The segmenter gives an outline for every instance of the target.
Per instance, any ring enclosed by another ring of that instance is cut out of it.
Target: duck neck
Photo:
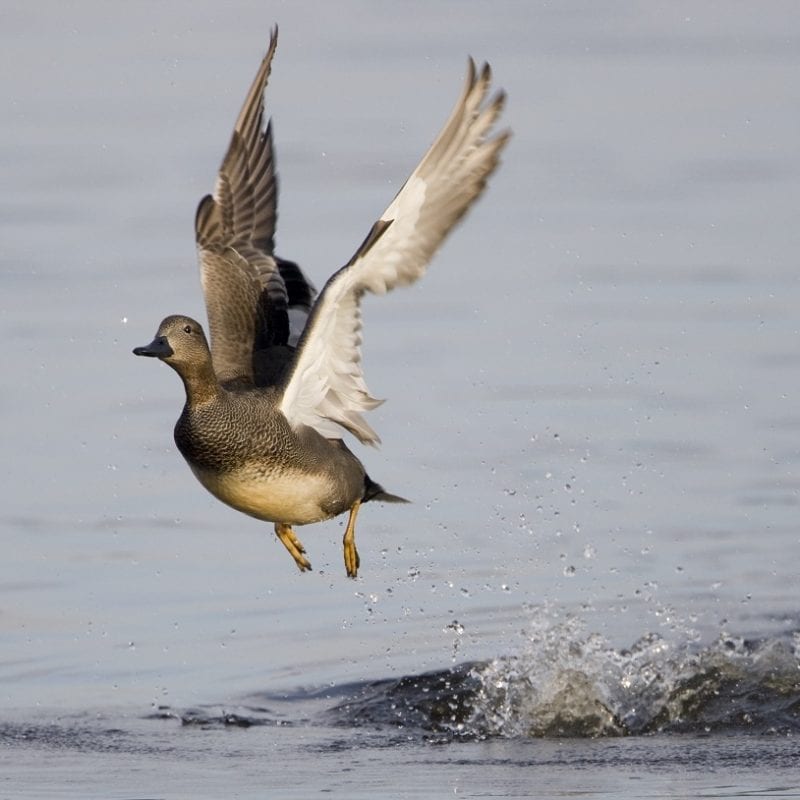
[[[213,368],[210,363],[192,367],[179,373],[184,385],[188,407],[193,408],[212,401],[218,398],[222,390]]]

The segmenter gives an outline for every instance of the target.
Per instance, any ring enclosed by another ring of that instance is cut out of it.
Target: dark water
[[[0,131],[0,334],[3,340],[0,611],[0,797],[486,797],[790,797],[800,795],[800,527],[800,229],[796,220],[800,181],[800,17],[792,3],[290,4],[101,4],[5,4],[0,12],[0,78],[7,109]],[[168,312],[204,316],[191,232],[195,204],[209,189],[244,92],[276,20],[282,31],[269,93],[282,185],[278,252],[303,264],[317,284],[347,259],[425,149],[460,87],[467,52],[489,61],[509,96],[507,120],[515,135],[488,194],[446,246],[419,287],[365,303],[365,358],[369,387],[390,401],[370,419],[385,444],[362,454],[374,478],[415,502],[410,507],[366,507],[359,521],[360,579],[344,577],[338,520],[302,531],[316,571],[300,576],[268,527],[225,509],[202,491],[176,453],[169,436],[182,399],[173,373],[130,356]]]

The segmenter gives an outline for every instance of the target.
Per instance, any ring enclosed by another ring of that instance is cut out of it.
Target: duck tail
[[[365,476],[365,485],[364,494],[362,498],[362,502],[373,500],[392,503],[409,503],[410,501],[405,498],[386,492],[381,485],[371,480],[369,476]]]

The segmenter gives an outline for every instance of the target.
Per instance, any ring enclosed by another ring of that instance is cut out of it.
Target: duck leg
[[[301,572],[311,570],[311,564],[305,556],[305,548],[293,531],[290,524],[282,523],[275,523],[275,533],[294,559]]]
[[[347,575],[353,578],[357,577],[357,571],[360,563],[360,559],[355,544],[354,536],[355,532],[355,521],[362,501],[357,500],[350,509],[350,512],[345,533],[343,539],[344,558]]]

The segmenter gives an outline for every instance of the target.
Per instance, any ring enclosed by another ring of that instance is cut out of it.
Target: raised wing
[[[278,184],[275,166],[271,122],[264,127],[264,94],[277,44],[276,27],[272,33],[269,48],[261,63],[236,122],[229,146],[218,173],[213,193],[203,198],[198,207],[195,226],[202,281],[209,321],[213,365],[218,377],[223,382],[235,380],[253,381],[253,353],[271,346],[287,344],[290,335],[288,313],[290,298],[287,288],[287,276],[304,285],[305,295],[295,286],[294,297],[314,296],[314,289],[296,265],[278,260],[273,256],[277,206]],[[282,264],[289,264],[299,276],[288,268],[282,269]]]
[[[478,74],[471,58],[463,91],[441,133],[348,264],[331,277],[319,297],[298,346],[293,367],[281,398],[280,409],[293,426],[309,425],[328,437],[340,436],[339,425],[354,434],[362,443],[377,444],[380,439],[360,414],[381,404],[368,391],[362,372],[360,300],[366,291],[382,294],[398,286],[408,285],[420,277],[445,237],[481,193],[509,137],[508,130],[489,139],[491,130],[503,107],[504,95],[501,91],[487,102],[492,71],[486,63]]]

